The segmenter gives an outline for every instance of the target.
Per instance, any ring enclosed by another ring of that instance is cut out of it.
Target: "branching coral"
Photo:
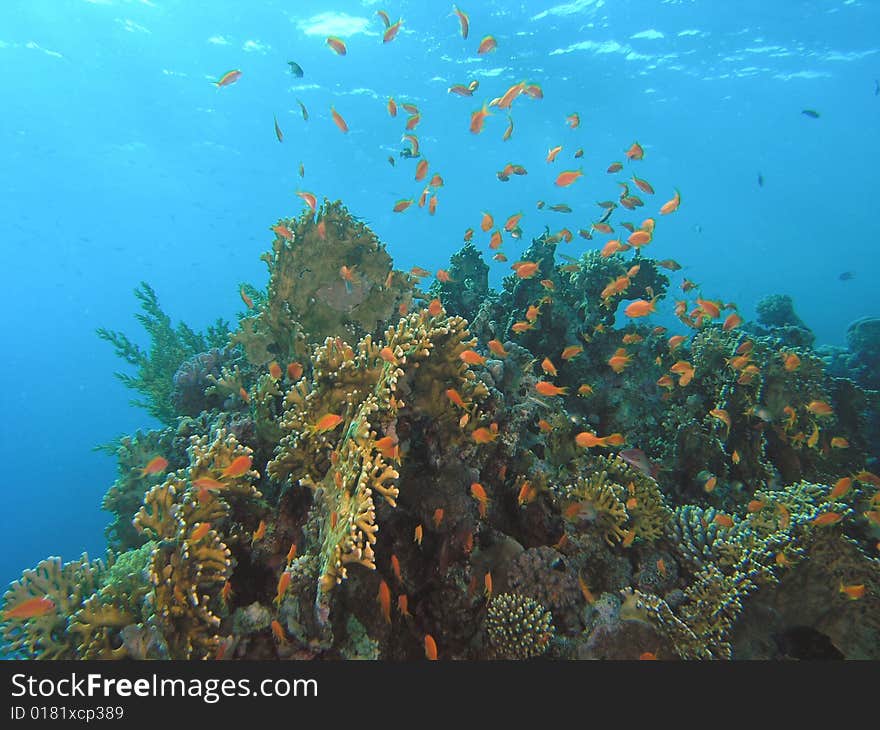
[[[60,558],[54,557],[42,561],[33,569],[26,570],[20,579],[14,582],[4,596],[3,602],[5,613],[32,599],[49,599],[51,606],[47,613],[29,618],[14,618],[6,614],[2,628],[3,638],[13,652],[23,652],[27,658],[44,659],[71,659],[78,658],[76,637],[68,631],[68,619],[82,608],[87,598],[97,590],[107,566],[102,560],[91,561],[85,553],[81,559],[63,564]]]
[[[660,597],[635,591],[627,594],[627,604],[632,610],[630,617],[653,621],[669,638],[681,658],[731,658],[730,632],[743,609],[745,599],[763,586],[776,585],[782,571],[797,570],[797,564],[833,563],[833,555],[848,554],[846,580],[859,579],[876,590],[880,576],[880,562],[860,552],[854,544],[842,534],[840,527],[855,516],[851,505],[864,498],[857,488],[833,503],[841,521],[826,527],[815,519],[829,510],[827,486],[802,482],[777,491],[761,490],[755,495],[754,508],[742,519],[727,523],[711,510],[700,513],[688,508],[679,509],[670,525],[674,545],[683,559],[693,567],[692,577],[679,606],[673,609]]]
[[[170,318],[160,307],[156,293],[145,281],[139,286],[134,295],[140,300],[142,313],[135,315],[150,337],[151,345],[148,353],[122,333],[101,328],[97,330],[98,337],[112,343],[118,356],[138,369],[135,376],[123,373],[115,374],[126,386],[139,392],[145,397],[146,401],[132,401],[136,405],[145,407],[149,413],[164,423],[170,424],[179,413],[175,410],[173,398],[174,375],[185,360],[212,347],[221,347],[225,344],[229,331],[227,323],[219,319],[203,333],[197,333],[182,322],[173,328]]]
[[[141,545],[146,539],[137,533],[132,524],[132,518],[142,503],[145,492],[160,479],[161,475],[144,474],[144,469],[151,459],[160,454],[173,460],[172,445],[173,431],[168,429],[160,431],[138,432],[133,437],[123,437],[116,443],[104,447],[116,455],[118,478],[105,494],[102,503],[102,508],[114,514],[114,519],[105,530],[110,546],[117,550],[124,550]]]
[[[563,514],[577,524],[589,525],[598,530],[610,546],[619,541],[629,546],[637,539],[650,542],[656,539],[662,534],[670,513],[657,484],[652,478],[633,468],[620,459],[609,457],[596,457],[589,477],[579,476],[575,484],[562,488]]]
[[[368,335],[361,340],[356,351],[339,339],[329,338],[314,356],[311,382],[301,380],[287,391],[281,427],[285,433],[267,470],[272,478],[282,482],[292,478],[314,491],[323,511],[321,588],[326,592],[348,575],[346,565],[352,562],[375,568],[373,546],[377,529],[373,493],[378,493],[392,507],[396,505],[398,471],[390,465],[394,446],[379,446],[380,438],[392,441],[395,425],[402,414],[413,408],[441,424],[457,424],[459,413],[443,391],[454,387],[468,404],[486,396],[486,391],[458,356],[471,345],[465,321],[458,317],[432,316],[426,310],[409,315],[386,332],[383,347]],[[328,417],[341,419],[330,428],[324,428],[323,421]]]

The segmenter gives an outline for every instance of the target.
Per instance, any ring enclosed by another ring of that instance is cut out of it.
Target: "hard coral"
[[[317,343],[332,335],[358,339],[369,333],[376,334],[384,324],[393,319],[401,303],[409,304],[413,295],[412,276],[393,270],[393,263],[384,246],[370,229],[351,215],[339,201],[332,203],[325,201],[315,216],[308,211],[297,219],[281,221],[291,234],[290,239],[277,234],[271,250],[262,257],[269,267],[270,280],[267,298],[255,313],[241,320],[240,329],[232,338],[232,342],[242,344],[251,363],[261,365],[273,360],[286,363],[308,355],[307,343]]]
[[[539,656],[545,652],[554,633],[551,614],[538,602],[528,597],[513,593],[502,593],[493,597],[488,604],[486,623],[489,641],[498,658],[507,659],[528,659]]]

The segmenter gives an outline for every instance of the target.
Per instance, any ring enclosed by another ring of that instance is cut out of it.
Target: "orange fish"
[[[55,610],[56,604],[47,596],[43,597],[36,597],[28,599],[11,608],[7,608],[3,613],[4,620],[13,619],[23,620],[43,616]]]
[[[428,660],[438,660],[438,650],[436,642],[430,634],[426,634],[424,639],[425,655]]]
[[[715,517],[713,521],[721,527],[730,528],[734,526],[734,522],[732,518],[728,515],[722,513],[718,513]]]
[[[812,520],[811,523],[816,526],[827,526],[835,524],[842,520],[842,515],[835,512],[826,512],[819,515]]]
[[[807,406],[807,410],[814,415],[821,417],[829,416],[833,414],[833,410],[829,404],[825,401],[813,400]]]
[[[529,481],[524,481],[518,493],[517,501],[520,506],[533,502],[537,496],[537,490],[533,487]]]
[[[521,212],[516,214],[511,215],[506,221],[504,225],[504,230],[509,232],[516,228],[523,215]]]
[[[486,358],[471,350],[466,350],[459,354],[459,357],[462,361],[470,365],[482,365],[486,362]]]
[[[631,357],[624,348],[618,348],[608,362],[612,369],[616,373],[621,373],[629,364]]]
[[[148,463],[145,467],[141,469],[141,476],[151,475],[164,472],[167,468],[169,463],[163,456],[156,456],[148,462]]]
[[[296,381],[301,377],[303,373],[303,366],[298,362],[292,362],[288,364],[286,369],[289,380]]]
[[[837,481],[829,494],[829,498],[836,499],[845,495],[850,489],[852,485],[852,479],[849,477],[843,477]]]
[[[305,202],[313,212],[316,211],[317,202],[317,198],[313,193],[300,191],[296,191],[295,194],[305,201]]]
[[[647,194],[654,194],[654,190],[648,181],[637,177],[634,174],[631,179],[639,189],[643,192]]]
[[[677,210],[680,204],[680,193],[676,189],[672,198],[661,206],[659,213],[663,215],[671,214]]]
[[[593,605],[596,601],[596,597],[590,590],[586,582],[579,573],[578,580],[580,589],[584,597],[588,604]]]
[[[866,470],[863,470],[853,475],[853,478],[860,482],[872,485],[876,487],[880,487],[880,477],[871,472]]]
[[[408,598],[406,594],[400,594],[398,597],[397,603],[398,611],[404,616],[409,618],[410,614],[408,611]]]
[[[433,514],[433,521],[435,528],[439,528],[442,523],[444,516],[444,512],[443,508],[436,508]]]
[[[630,147],[625,153],[626,157],[632,160],[642,160],[644,157],[644,151],[642,147],[638,142],[634,142]]]
[[[347,51],[346,45],[343,40],[337,37],[333,36],[329,36],[326,40],[327,45],[332,49],[339,55],[346,55]]]
[[[331,113],[333,120],[336,125],[343,133],[347,133],[349,130],[347,124],[341,115],[336,111],[331,104]]]
[[[790,519],[791,517],[790,512],[786,506],[780,503],[781,504],[777,504],[777,510],[780,516],[779,524],[782,529],[787,529],[790,524]]]
[[[634,247],[639,247],[650,243],[652,239],[652,234],[647,231],[639,229],[630,234],[630,236],[626,239],[628,244]]]
[[[381,611],[386,623],[391,624],[391,619],[390,611],[391,603],[391,594],[388,584],[383,580],[381,579],[377,596],[377,600],[380,605]]]
[[[729,331],[737,327],[742,324],[743,320],[738,314],[734,312],[729,315],[724,321],[722,329],[725,331]]]
[[[236,69],[226,72],[219,80],[211,82],[218,88],[229,85],[237,81],[241,77],[242,73],[241,71]]]
[[[252,463],[252,457],[248,455],[242,455],[235,458],[222,472],[222,476],[228,478],[235,478],[243,475],[250,470]]]
[[[569,186],[576,180],[584,174],[579,170],[562,171],[557,177],[555,181],[555,186],[565,187]]]
[[[557,374],[557,370],[553,363],[549,359],[545,357],[541,364],[542,369],[545,373],[555,377]]]
[[[279,643],[283,645],[287,644],[287,640],[286,635],[281,625],[276,619],[271,622],[271,629],[274,636]]]
[[[243,287],[240,287],[240,295],[243,301],[248,308],[248,309],[252,309],[254,305],[252,299],[248,296]]]
[[[801,361],[797,354],[793,353],[781,353],[783,358],[783,366],[786,371],[790,372],[795,371],[799,368]]]
[[[655,311],[655,300],[648,301],[641,299],[632,302],[625,308],[624,313],[631,318],[637,318],[647,316]]]
[[[506,141],[509,140],[512,134],[514,127],[513,121],[512,117],[508,116],[508,125],[504,132],[502,137],[502,141]]]
[[[559,153],[563,149],[563,145],[559,145],[548,150],[546,158],[546,162],[550,163],[554,162]]]
[[[458,17],[460,24],[461,35],[463,39],[467,39],[469,30],[469,19],[468,15],[453,5],[453,10]]]
[[[500,341],[492,339],[487,344],[490,351],[494,354],[499,357],[506,357],[508,354],[503,345]]]
[[[286,557],[286,561],[288,565],[295,559],[297,551],[296,543],[292,543]]]
[[[280,366],[276,361],[272,361],[269,366],[269,371],[270,377],[274,380],[279,380],[282,376],[282,371]]]
[[[629,333],[624,335],[622,339],[622,344],[637,344],[643,341],[644,339],[642,336],[634,333]]]
[[[583,351],[583,347],[578,345],[571,345],[566,347],[565,347],[561,354],[562,360],[568,361],[580,355]]]
[[[519,321],[521,322],[516,322],[511,326],[511,330],[515,333],[519,334],[534,328],[533,324],[527,321]]]
[[[228,487],[224,483],[210,477],[205,476],[196,479],[191,483],[202,491],[213,490],[220,490]]]
[[[487,598],[491,598],[493,590],[492,580],[490,572],[487,572],[484,577],[484,582],[485,594]]]
[[[839,592],[845,594],[849,600],[857,600],[863,597],[865,593],[865,584],[845,585],[841,579],[839,586]]]
[[[470,121],[470,131],[475,134],[479,134],[483,129],[485,118],[490,115],[486,104],[484,104],[481,109],[473,112]]]
[[[697,297],[696,302],[700,309],[711,319],[716,319],[720,317],[720,308],[718,303],[709,300],[705,300]]]
[[[849,448],[849,443],[847,439],[843,437],[836,436],[832,438],[830,444],[832,448]]]
[[[579,113],[575,112],[566,117],[566,122],[569,127],[573,129],[578,127],[580,124],[580,118]]]
[[[582,448],[591,448],[599,446],[603,447],[607,445],[605,438],[599,437],[594,433],[586,431],[577,434],[575,438],[575,443]]]
[[[335,414],[325,414],[315,423],[315,430],[319,433],[329,431],[335,429],[344,420],[343,417]]]
[[[418,163],[416,168],[415,179],[417,181],[421,181],[426,177],[428,170],[429,164],[426,159],[421,159]]]
[[[413,199],[399,199],[395,204],[392,211],[396,213],[404,211],[412,205],[414,201]]]
[[[471,484],[470,490],[472,497],[479,503],[479,511],[481,518],[486,518],[487,510],[489,499],[483,487],[480,483],[475,482]]]
[[[622,163],[618,162],[614,162],[609,165],[606,172],[610,174],[615,173],[620,171],[623,167]]]
[[[540,395],[550,397],[563,395],[567,393],[567,387],[558,387],[547,381],[536,381],[535,389]]]
[[[206,536],[211,529],[211,524],[207,522],[204,522],[194,529],[190,536],[190,541],[197,542]]]
[[[415,527],[414,532],[413,542],[415,542],[421,546],[423,538],[423,529],[421,523]]]
[[[436,317],[442,313],[442,304],[439,299],[435,299],[430,302],[428,307],[428,311],[429,315]]]
[[[397,106],[395,100],[391,97],[389,97],[387,105],[388,114],[392,117],[397,117]]]
[[[466,405],[461,396],[456,389],[451,388],[446,390],[446,395],[454,404],[463,409],[466,409]]]
[[[501,246],[503,241],[501,232],[498,230],[496,230],[491,234],[489,246],[491,250],[497,250]]]
[[[714,489],[717,484],[717,477],[713,475],[704,483],[704,491],[707,493],[711,493]]]
[[[383,43],[387,43],[391,41],[395,38],[398,33],[402,23],[402,19],[389,26],[384,33],[383,38]]]
[[[392,554],[390,560],[392,571],[400,584],[402,580],[400,565],[399,561],[396,555]]]
[[[266,524],[264,520],[261,520],[257,528],[254,532],[252,536],[252,544],[260,540],[265,536],[266,530]]]
[[[286,570],[282,572],[278,582],[276,597],[274,601],[277,606],[280,606],[282,600],[287,591],[291,581],[291,573]]]
[[[493,36],[487,34],[481,41],[478,47],[477,52],[479,54],[484,54],[493,51],[497,48],[497,42]]]
[[[481,220],[480,227],[483,232],[487,232],[491,229],[494,224],[494,220],[492,215],[487,212],[483,212]]]
[[[522,279],[526,279],[534,277],[539,271],[539,264],[535,262],[525,261],[519,261],[511,267],[515,270],[518,277]]]
[[[747,506],[747,511],[751,513],[758,512],[764,507],[766,503],[762,501],[758,500],[751,500]]]
[[[498,431],[497,424],[493,423],[491,428],[481,427],[474,430],[471,435],[473,439],[476,443],[483,444],[489,443],[495,440],[498,436]]]

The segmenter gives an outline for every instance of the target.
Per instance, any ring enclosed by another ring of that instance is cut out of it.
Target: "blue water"
[[[142,279],[153,285],[166,312],[200,330],[220,315],[234,322],[243,280],[263,287],[271,223],[302,210],[296,189],[343,201],[385,241],[399,268],[441,268],[485,209],[501,220],[522,210],[523,241],[504,244],[510,260],[546,225],[578,229],[599,215],[594,201],[616,198],[619,190],[605,170],[636,139],[647,152],[637,171],[658,190],[645,209],[647,216],[680,188],[682,208],[659,222],[649,255],[679,259],[687,277],[700,282],[706,295],[737,303],[747,319],[763,295],[787,292],[821,344],[843,344],[847,323],[876,311],[878,225],[874,211],[880,103],[874,87],[880,77],[880,3],[865,0],[699,0],[596,0],[462,3],[472,22],[466,42],[448,2],[253,2],[174,0],[5,0],[0,28],[0,60],[4,69],[0,123],[0,241],[4,265],[4,352],[0,362],[4,506],[0,514],[0,584],[50,554],[69,559],[104,549],[101,497],[115,477],[115,462],[92,446],[154,424],[111,373],[124,366],[94,333],[97,327],[121,330],[147,345],[133,317],[138,310],[132,291]],[[414,206],[402,214],[391,213],[395,200],[420,196],[412,161],[386,162],[400,150],[405,113],[392,120],[384,108],[388,96],[420,105],[422,154],[445,180],[435,217]],[[546,98],[515,101],[513,138],[501,141],[507,118],[496,110],[479,136],[468,131],[471,112],[522,79],[541,84]],[[405,22],[397,39],[383,46],[378,8]],[[569,189],[554,188],[555,175],[581,165],[586,175]],[[508,162],[524,165],[530,173],[501,184],[494,174]],[[571,216],[535,210],[538,199],[573,205]],[[447,94],[449,85],[481,81],[473,99]],[[328,33],[346,38],[348,55],[338,57],[324,44]],[[244,72],[236,84],[219,89],[209,83],[233,68]],[[477,57],[478,41],[489,32],[499,40],[496,52]],[[562,251],[574,256],[605,241],[576,239]],[[351,129],[342,135],[330,119],[331,102]],[[565,146],[554,166],[543,161],[548,149]],[[577,110],[582,126],[569,130],[564,118]],[[493,263],[493,283],[509,272],[507,265]],[[303,79],[290,75],[289,59],[304,67]],[[273,131],[273,113],[285,135],[280,145]],[[305,102],[311,117],[303,121],[296,98]]]

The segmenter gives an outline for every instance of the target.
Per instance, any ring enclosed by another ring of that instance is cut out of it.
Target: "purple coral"
[[[230,353],[228,349],[214,348],[206,352],[200,353],[184,361],[173,376],[172,404],[179,415],[196,416],[203,411],[223,407],[223,397],[219,395],[206,396],[205,391],[212,383],[208,376],[219,378],[221,374],[221,368],[228,360]]]

